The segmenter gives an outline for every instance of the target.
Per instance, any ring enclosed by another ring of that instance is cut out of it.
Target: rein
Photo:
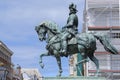
[[[59,40],[56,41],[56,40],[51,43],[52,42],[48,42],[47,46],[46,47],[48,50],[50,46],[55,50],[59,51],[57,50],[59,49],[55,49],[57,48],[52,45],[54,44],[62,42],[61,41],[59,37]],[[58,36],[57,35],[57,37],[58,37]]]
[[[47,46],[47,50],[51,45],[56,51],[57,49],[51,44],[55,44],[61,42],[60,38],[61,39],[59,36],[60,33],[59,32],[55,32],[51,29],[50,28],[45,26],[46,29],[51,30],[49,31],[55,35],[46,41],[48,42]],[[59,40],[54,40],[53,42],[49,42],[55,37],[57,37],[55,39],[59,38]]]
[[[43,26],[55,35],[49,39],[48,38],[48,42],[56,35],[60,34],[60,32],[55,31],[57,32],[54,31],[50,28],[46,26]],[[56,37],[61,38],[59,36]]]
[[[54,40],[53,42],[49,42],[54,36],[53,37],[49,39],[48,43],[49,47],[51,44],[55,44],[56,43],[61,42],[60,37],[57,36],[58,39],[59,37],[59,40]]]

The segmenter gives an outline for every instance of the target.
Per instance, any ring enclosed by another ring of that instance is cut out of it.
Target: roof
[[[13,55],[13,53],[1,40],[0,42],[0,46],[1,46],[7,51],[11,54],[9,55]]]

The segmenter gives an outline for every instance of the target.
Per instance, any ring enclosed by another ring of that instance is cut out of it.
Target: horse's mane
[[[43,24],[48,28],[55,32],[59,33],[60,31],[58,26],[55,22],[51,21],[44,21],[40,23]]]

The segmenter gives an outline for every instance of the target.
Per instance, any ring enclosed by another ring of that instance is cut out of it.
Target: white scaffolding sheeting
[[[119,2],[120,0],[85,0],[84,18],[83,21],[84,19],[83,28],[83,32],[94,32],[92,33],[96,32],[109,33],[106,35],[110,36],[110,40],[115,47],[116,47],[119,52],[120,44],[118,43],[120,38],[120,12],[119,14],[120,9],[119,7],[120,3]],[[118,79],[120,79],[120,76],[117,75],[120,75],[120,69],[119,65],[120,61],[120,55],[108,55],[104,49],[104,48],[98,41],[97,44],[96,56],[98,59],[100,63],[100,67],[101,71],[99,74],[101,76],[105,77],[109,80]],[[88,66],[87,66],[89,71],[90,70],[88,74],[91,76],[92,76],[95,70],[96,70],[95,65],[91,64],[91,62],[89,62]],[[104,75],[105,74],[107,75]]]
[[[88,30],[87,27],[88,26],[102,26],[100,27],[104,26],[102,27],[106,26],[109,27],[116,26],[120,26],[119,19],[119,0],[86,0],[85,7],[85,14],[86,12],[85,16],[84,14],[85,18],[86,31]]]

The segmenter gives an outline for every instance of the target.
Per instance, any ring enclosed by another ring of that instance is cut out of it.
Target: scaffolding
[[[94,33],[95,32],[99,32],[106,33],[110,38],[111,43],[119,50],[119,54],[120,52],[120,41],[119,43],[120,37],[120,23],[119,6],[119,0],[85,0],[84,14],[83,21],[84,21],[83,26],[83,32],[90,32]],[[100,63],[100,71],[99,76],[106,77],[106,79],[111,80],[116,80],[120,79],[120,66],[119,68],[120,64],[120,55],[111,55],[105,51],[103,47],[100,43],[101,42],[97,41],[97,52],[96,50],[95,55],[98,59]],[[86,66],[88,70],[88,76],[94,76],[96,71],[96,69],[95,65],[90,62],[88,62]]]
[[[83,30],[84,32],[88,32],[90,26],[91,27],[93,28],[97,26],[98,27],[106,27],[107,29],[107,26],[110,30],[111,31],[113,27],[117,27],[120,28],[120,24],[119,17],[120,19],[119,14],[119,0],[85,0],[85,4],[84,15],[84,25],[83,23],[84,27]]]
[[[100,68],[99,77],[104,77],[108,80],[111,80],[120,79],[120,66],[119,68],[120,64],[120,57],[119,59],[120,55],[113,55],[100,53],[98,54],[96,54],[96,56],[98,59],[100,64]],[[91,61],[90,60],[89,65],[94,65],[94,66],[89,66],[89,76],[95,76],[96,72],[96,67],[95,66]]]

